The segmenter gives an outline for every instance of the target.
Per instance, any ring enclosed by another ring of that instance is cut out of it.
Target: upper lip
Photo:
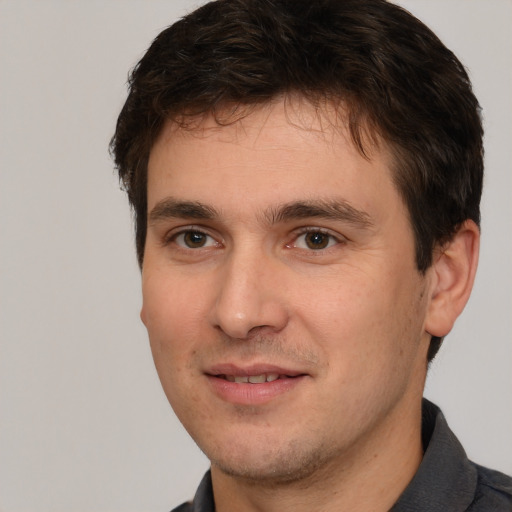
[[[239,365],[228,363],[220,363],[210,367],[205,373],[212,376],[226,375],[238,377],[253,376],[265,374],[275,374],[293,377],[306,374],[306,372],[283,366],[262,363],[247,365]]]

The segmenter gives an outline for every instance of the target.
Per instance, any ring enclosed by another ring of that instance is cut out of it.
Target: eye
[[[299,235],[293,245],[294,247],[302,249],[316,250],[320,250],[328,248],[339,243],[339,240],[332,235],[323,231],[319,230],[311,230],[306,232]]]
[[[178,246],[183,247],[189,249],[196,249],[213,246],[217,245],[217,242],[210,236],[200,231],[194,230],[188,230],[179,233],[174,236],[173,240]]]

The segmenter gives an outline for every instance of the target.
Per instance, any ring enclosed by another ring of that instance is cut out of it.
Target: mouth
[[[228,364],[229,365],[218,365],[210,369],[206,374],[214,393],[224,401],[240,405],[252,405],[265,404],[279,397],[301,387],[308,375],[299,371],[266,365],[255,365],[248,367],[240,367]]]
[[[273,382],[280,379],[286,379],[295,378],[301,375],[289,375],[274,373],[264,373],[256,375],[238,375],[220,374],[213,376],[231,382],[243,384],[245,383],[254,384],[261,384],[269,382]]]

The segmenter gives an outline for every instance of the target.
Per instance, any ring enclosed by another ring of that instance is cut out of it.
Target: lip
[[[233,364],[218,364],[211,367],[206,373],[212,376],[224,375],[243,376],[260,375],[266,373],[270,373],[289,376],[290,377],[295,377],[306,374],[304,372],[282,366],[273,365],[271,364],[260,363],[258,364],[253,364],[246,366],[240,366]]]
[[[247,366],[240,366],[232,364],[219,364],[211,367],[205,374],[214,393],[223,401],[238,405],[263,405],[291,391],[301,385],[308,375],[298,370],[269,364],[255,364]],[[225,376],[247,377],[264,374],[279,375],[279,378],[270,382],[256,383],[239,383],[226,380]]]

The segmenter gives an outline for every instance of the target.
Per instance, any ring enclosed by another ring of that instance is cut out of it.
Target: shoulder
[[[478,477],[475,498],[468,512],[474,512],[494,510],[499,511],[512,511],[512,477],[506,475],[498,471],[481,466],[475,464]]]

